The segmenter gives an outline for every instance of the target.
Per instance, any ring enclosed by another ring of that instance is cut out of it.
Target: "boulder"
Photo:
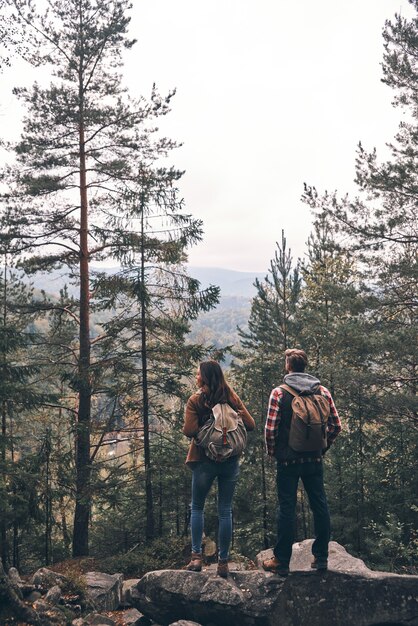
[[[38,600],[42,597],[42,594],[38,591],[33,591],[25,598],[27,602],[32,603]]]
[[[90,599],[98,611],[112,611],[117,609],[121,602],[121,595],[123,576],[122,574],[115,574],[111,575],[99,572],[89,572],[85,574],[85,578],[87,585],[87,594]]]
[[[116,626],[116,622],[112,619],[104,615],[97,613],[92,613],[83,618],[78,618],[72,621],[72,626]]]
[[[11,567],[8,571],[8,576],[13,585],[22,585],[23,581],[21,580],[20,575],[18,571],[15,567]]]
[[[112,613],[112,617],[100,614],[96,612],[88,614],[82,618],[79,618],[72,621],[72,626],[116,626],[116,624],[119,626],[151,626],[152,622],[136,609],[132,608],[131,609],[120,611],[116,613]]]
[[[354,557],[347,552],[344,547],[332,540],[329,545],[329,554],[328,565],[329,569],[345,573],[352,573],[368,575],[374,573],[365,564],[361,559]],[[292,557],[290,563],[290,571],[310,571],[312,559],[311,549],[313,540],[304,540],[306,541],[294,544],[292,550]],[[256,557],[256,565],[262,571],[262,564],[263,560],[273,557],[273,551],[270,549],[260,552]]]
[[[98,613],[92,613],[85,618],[85,623],[89,626],[115,626],[116,622],[113,619],[106,616]]]
[[[131,608],[122,612],[119,619],[121,625],[126,626],[151,626],[151,621],[135,608]]]
[[[69,613],[62,610],[56,606],[51,606],[51,604],[46,602],[42,599],[34,602],[33,607],[38,614],[41,618],[41,623],[50,626],[57,625],[62,626],[68,623],[68,620],[71,619]]]
[[[180,620],[172,623],[170,626],[202,626],[196,622],[195,622],[188,620]]]
[[[49,588],[55,585],[62,587],[60,588],[66,587],[69,581],[68,578],[63,575],[57,573],[47,568],[39,568],[34,574],[31,579],[32,584],[44,587]]]
[[[45,597],[45,601],[51,604],[55,605],[59,603],[61,598],[61,593],[62,595],[61,589],[57,584],[50,589],[48,591]]]
[[[132,606],[131,598],[132,594],[137,595],[137,585],[140,579],[130,579],[123,581],[122,585],[121,596],[121,607],[128,607]]]
[[[350,556],[339,544],[332,542],[330,547],[329,570],[321,573],[311,570],[311,539],[294,545],[291,573],[287,579],[260,570],[232,572],[226,581],[207,569],[199,573],[184,571],[161,570],[147,573],[137,584],[138,597],[132,602],[141,612],[164,625],[183,620],[195,621],[206,626],[211,623],[217,626],[291,626],[302,624],[313,626],[367,626],[380,624],[418,626],[418,576],[404,576],[369,570],[361,560]],[[258,554],[257,563],[272,555],[272,550]]]

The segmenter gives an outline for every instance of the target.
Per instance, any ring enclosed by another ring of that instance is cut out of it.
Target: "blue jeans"
[[[239,457],[234,457],[229,460],[219,463],[209,460],[196,463],[193,469],[192,486],[191,521],[192,551],[198,553],[202,552],[202,540],[204,524],[204,509],[205,501],[213,481],[217,476],[218,482],[218,507],[219,527],[218,542],[219,558],[227,559],[229,555],[229,549],[232,537],[232,500],[239,473]]]
[[[278,528],[277,543],[274,549],[275,556],[282,564],[288,564],[291,556],[294,534],[295,513],[298,483],[301,478],[307,494],[314,519],[315,539],[312,546],[312,553],[318,560],[326,560],[328,556],[328,545],[330,537],[330,518],[323,480],[323,462],[307,462],[305,463],[297,463],[285,466],[277,464],[277,488],[279,505],[278,512]]]

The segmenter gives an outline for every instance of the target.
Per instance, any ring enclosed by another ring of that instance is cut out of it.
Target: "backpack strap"
[[[288,385],[287,384],[283,384],[279,387],[287,391],[292,395],[297,398],[300,394],[294,389]]]

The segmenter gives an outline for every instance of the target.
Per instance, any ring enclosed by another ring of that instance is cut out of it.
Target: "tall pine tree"
[[[141,167],[149,168],[154,162],[166,156],[175,143],[156,136],[155,119],[168,113],[172,92],[162,98],[154,87],[148,100],[130,98],[118,72],[122,62],[122,52],[135,43],[127,37],[130,4],[129,0],[51,0],[45,13],[38,12],[31,0],[8,0],[28,43],[26,59],[35,66],[44,65],[52,72],[53,80],[47,88],[37,83],[30,89],[16,89],[15,93],[28,108],[21,140],[14,146],[18,166],[8,171],[11,197],[15,207],[14,231],[20,240],[27,270],[50,269],[65,266],[79,289],[78,313],[79,323],[79,340],[77,366],[72,383],[78,395],[78,415],[76,433],[76,502],[73,533],[73,555],[78,556],[88,554],[88,534],[91,505],[91,466],[90,459],[93,380],[91,315],[92,307],[91,264],[109,257],[120,257],[122,249],[128,252],[132,236],[113,228],[115,215],[119,215],[127,194],[137,182]]]

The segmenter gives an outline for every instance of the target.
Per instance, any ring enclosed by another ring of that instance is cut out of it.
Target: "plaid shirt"
[[[270,397],[266,423],[265,426],[265,436],[266,450],[268,455],[274,457],[275,455],[276,439],[278,430],[280,426],[281,414],[280,415],[281,402],[284,392],[279,386],[272,390]],[[327,425],[327,435],[328,447],[334,442],[341,430],[341,422],[332,397],[328,389],[320,385],[319,388],[320,394],[327,399],[330,405],[330,413]]]

